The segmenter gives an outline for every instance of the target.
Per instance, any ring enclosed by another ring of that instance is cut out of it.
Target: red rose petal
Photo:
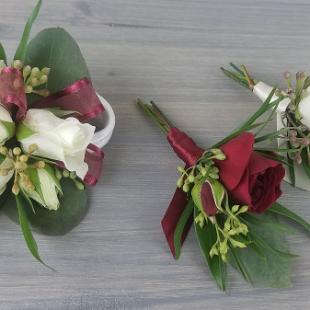
[[[253,153],[254,135],[251,133],[245,132],[221,146],[221,150],[223,151],[226,156],[226,159],[222,161],[217,161],[217,165],[220,171],[220,180],[227,190],[231,191],[237,187],[241,180],[248,166],[249,161],[252,153]]]

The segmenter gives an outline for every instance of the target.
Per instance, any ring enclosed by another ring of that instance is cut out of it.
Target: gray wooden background
[[[292,247],[300,256],[295,265],[294,287],[285,290],[254,289],[245,283],[237,274],[233,273],[230,293],[219,292],[211,279],[192,232],[185,244],[181,259],[177,262],[171,257],[161,230],[160,221],[174,190],[177,173],[175,169],[179,162],[169,148],[161,133],[137,110],[133,102],[138,97],[155,100],[173,121],[206,146],[224,136],[256,108],[257,101],[251,94],[223,76],[218,67],[232,61],[248,64],[250,71],[266,81],[280,84],[284,70],[307,70],[310,66],[310,31],[309,24],[310,4],[308,0],[263,0],[259,1],[239,0],[200,1],[182,0],[55,0],[44,2],[40,17],[34,28],[33,34],[45,27],[58,25],[66,28],[77,39],[86,58],[96,87],[113,105],[117,116],[117,127],[111,143],[105,148],[106,156],[104,177],[90,195],[90,211],[84,221],[68,235],[56,238],[36,235],[43,258],[59,272],[54,273],[35,262],[26,250],[19,227],[0,214],[0,309],[187,309],[255,309],[276,309],[289,310],[310,308],[310,252],[309,239],[300,233],[291,237]],[[7,49],[13,54],[25,21],[34,4],[34,0],[2,0],[0,12],[0,37]],[[310,220],[310,193],[296,190],[285,184],[282,202]]]

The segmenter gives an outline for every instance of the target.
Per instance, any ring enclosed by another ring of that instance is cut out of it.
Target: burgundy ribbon
[[[78,119],[83,122],[93,118],[104,111],[104,108],[99,99],[94,89],[90,80],[86,78],[82,78],[62,90],[55,93],[36,102],[31,106],[34,108],[49,108],[58,107],[62,109],[67,110],[75,111],[77,112],[72,114]]]
[[[172,254],[175,258],[174,237],[174,233],[177,226],[179,220],[186,206],[188,201],[187,194],[181,190],[182,189],[177,188],[175,193],[163,218],[161,222],[163,230],[170,248]],[[193,140],[184,133],[177,128],[171,128],[167,135],[167,138],[170,144],[174,151],[181,160],[185,163],[186,167],[193,166],[201,156],[203,154],[204,150],[197,146]],[[181,239],[181,243],[183,243],[191,226],[192,222],[192,216],[188,221],[183,231]]]
[[[83,122],[95,117],[100,113],[104,112],[104,108],[95,91],[90,80],[87,78],[83,78],[73,83],[62,90],[55,93],[34,103],[31,107],[36,108],[49,108],[58,107],[65,110],[76,111],[71,115]],[[0,72],[0,103],[7,108],[15,118],[17,121],[21,121],[25,116],[27,111],[27,101],[25,91],[24,81],[22,71],[11,67],[4,67]],[[88,165],[88,171],[84,180],[87,185],[95,185],[97,182],[102,170],[102,162],[104,155],[100,148],[92,144],[90,144],[86,150],[85,161]],[[59,166],[64,167],[63,163],[59,163]]]
[[[3,67],[0,73],[0,102],[7,110],[11,111],[12,115],[15,114],[16,121],[19,121],[23,119],[26,113],[27,107],[27,103],[25,91],[24,86],[24,82],[22,74],[20,70],[10,67]]]
[[[97,182],[101,174],[102,170],[102,164],[104,156],[103,152],[100,148],[93,144],[89,144],[85,155],[85,161],[88,165],[88,171],[85,177],[84,178],[84,182],[89,185],[94,186]]]

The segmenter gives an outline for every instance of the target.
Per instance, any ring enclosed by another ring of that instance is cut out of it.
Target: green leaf
[[[248,227],[249,231],[247,236],[248,242],[251,242],[246,248],[242,249],[236,248],[234,249],[238,256],[238,261],[242,263],[242,267],[246,270],[253,286],[256,287],[271,287],[282,288],[291,286],[291,267],[294,260],[295,256],[289,252],[288,245],[286,238],[287,233],[282,229],[274,229],[280,224],[279,217],[275,214],[267,212],[261,215],[243,214],[241,217]],[[230,256],[232,265],[239,270],[239,266],[235,262],[234,258]]]
[[[264,141],[267,140],[272,140],[278,137],[280,137],[278,136],[286,132],[287,132],[288,129],[287,128],[283,128],[281,129],[271,133],[269,133],[265,135],[258,137],[255,138],[255,143],[259,143]]]
[[[64,178],[61,181],[61,186],[63,191],[63,195],[60,199],[60,208],[56,211],[47,209],[41,206],[33,200],[33,206],[36,214],[29,208],[25,209],[29,221],[35,231],[49,235],[63,235],[67,233],[80,223],[88,211],[87,202],[87,197],[85,189],[82,191],[77,189],[71,180]],[[3,206],[3,210],[5,214],[14,221],[18,222],[17,210],[15,200],[10,194]]]
[[[71,35],[61,28],[48,28],[40,32],[28,45],[25,64],[42,68],[47,67],[51,68],[51,70],[47,84],[47,88],[53,93],[62,89],[79,79],[86,77],[90,78],[89,72],[79,47]]]
[[[19,195],[15,197],[15,199],[17,207],[20,226],[25,240],[28,248],[31,253],[35,259],[36,258],[40,263],[44,264],[39,254],[38,249],[37,243],[33,237],[28,221],[25,209],[24,201],[20,195]]]
[[[0,60],[4,60],[5,62],[6,63],[7,63],[7,59],[4,47],[3,46],[0,41]]]
[[[216,231],[214,226],[210,221],[202,228],[195,222],[194,222],[196,234],[201,250],[207,263],[208,263],[209,269],[216,282],[218,286],[221,290],[225,290],[226,288],[227,268],[226,264],[222,261],[220,257],[216,255],[211,258],[209,253],[213,245],[217,240]],[[194,208],[194,217],[196,217],[199,211],[198,208]]]
[[[20,141],[29,137],[34,134],[35,134],[35,131],[34,131],[28,127],[23,123],[19,123],[17,127],[16,134],[17,140]]]
[[[232,246],[230,246],[231,255],[233,258],[237,268],[247,282],[251,283],[253,286],[253,283],[251,279],[251,277],[246,267],[243,262],[241,257],[239,255],[240,252]]]
[[[27,47],[27,45],[29,38],[32,26],[32,25],[36,19],[39,13],[42,2],[42,0],[39,0],[34,8],[32,13],[28,19],[27,23],[26,23],[22,37],[14,57],[15,60],[20,60],[24,63]]]
[[[14,122],[10,122],[1,120],[1,124],[5,127],[6,131],[7,131],[8,137],[9,138],[13,137],[15,133],[15,124]]]
[[[274,213],[286,218],[289,220],[294,222],[299,225],[303,228],[309,233],[310,233],[310,224],[302,218],[282,205],[279,203],[277,202],[273,204],[267,211],[268,212]]]
[[[256,149],[256,152],[261,154],[261,155],[265,157],[281,163],[285,165],[290,167],[290,164],[285,159],[285,157],[275,153],[274,152],[262,151],[258,149],[257,151]]]
[[[174,240],[175,258],[177,259],[180,257],[182,244],[181,244],[183,232],[185,227],[189,220],[193,215],[194,204],[192,200],[190,200],[186,206],[177,224],[174,234]]]

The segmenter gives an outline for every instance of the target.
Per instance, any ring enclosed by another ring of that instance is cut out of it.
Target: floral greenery
[[[307,89],[310,85],[310,76],[308,76],[303,72],[297,72],[295,85],[293,85],[291,73],[285,71],[284,78],[288,88],[284,91],[276,90],[275,94],[282,100],[286,98],[290,100],[286,110],[282,115],[282,121],[284,128],[269,135],[268,139],[273,140],[280,138],[283,143],[286,147],[277,149],[274,151],[287,153],[286,157],[286,161],[288,165],[288,169],[292,185],[295,186],[295,172],[294,163],[302,166],[309,179],[310,177],[310,130],[303,124],[299,109],[299,105],[302,99],[307,92]],[[249,76],[248,72],[245,66],[243,64],[240,68],[231,62],[230,65],[233,70],[221,69],[225,75],[247,88],[252,90],[257,81]]]
[[[272,101],[276,88],[274,88],[264,103],[246,121],[218,143],[207,149],[194,166],[184,169],[180,166],[178,170],[181,174],[176,185],[188,194],[188,202],[180,217],[175,230],[173,239],[176,259],[180,258],[182,239],[182,234],[187,223],[194,213],[194,224],[197,239],[204,257],[209,267],[210,272],[220,289],[227,290],[227,266],[231,265],[238,270],[245,280],[254,286],[287,287],[291,286],[290,277],[291,264],[296,255],[290,253],[286,238],[291,231],[288,225],[281,220],[285,219],[299,225],[308,233],[310,233],[310,225],[300,217],[277,202],[261,215],[255,215],[247,212],[248,207],[231,204],[226,190],[218,180],[218,169],[214,166],[213,159],[225,160],[225,155],[218,148],[235,137],[246,131],[257,130],[256,137],[257,143],[267,140],[277,133],[271,133],[260,136],[260,131],[272,119],[265,114],[273,114],[282,97]],[[138,98],[137,105],[166,135],[173,126],[153,101],[149,105]],[[217,208],[217,213],[212,216],[206,214],[203,208],[199,189],[206,180],[211,185],[213,197]],[[275,149],[265,149],[256,147],[256,150],[265,156],[286,163],[284,156],[274,154]],[[248,78],[244,78],[244,83],[248,83]],[[266,116],[264,120],[260,121],[262,116]]]
[[[38,34],[35,38],[28,43],[29,38],[32,25],[38,15],[42,1],[39,0],[28,20],[16,52],[12,64],[15,68],[23,70],[26,88],[27,101],[29,105],[40,95],[48,95],[46,89],[52,92],[58,91],[74,81],[84,77],[89,77],[89,73],[85,61],[77,44],[73,38],[62,28],[55,28],[45,29]],[[41,233],[52,235],[62,235],[68,232],[78,224],[83,218],[87,211],[87,195],[86,191],[76,179],[65,170],[63,174],[65,178],[58,172],[62,194],[59,198],[60,207],[57,211],[49,210],[43,207],[38,203],[29,199],[22,191],[16,195],[12,195],[12,189],[13,183],[8,184],[6,191],[0,196],[2,208],[5,214],[14,221],[19,223],[27,245],[31,253],[38,261],[43,262],[38,252],[38,248],[31,232],[31,227]],[[34,85],[29,84],[34,80],[30,75],[35,71],[31,67],[38,67],[48,69],[48,72],[36,72],[35,78],[39,78],[43,75],[47,73],[49,78]],[[2,44],[0,42],[0,59],[2,59],[2,65],[7,63],[7,58]],[[7,144],[13,148],[19,145],[15,139],[11,139]],[[53,164],[49,160],[33,157],[33,161],[42,161]],[[32,91],[34,87],[38,87],[38,91]],[[55,176],[57,176],[56,167]]]

